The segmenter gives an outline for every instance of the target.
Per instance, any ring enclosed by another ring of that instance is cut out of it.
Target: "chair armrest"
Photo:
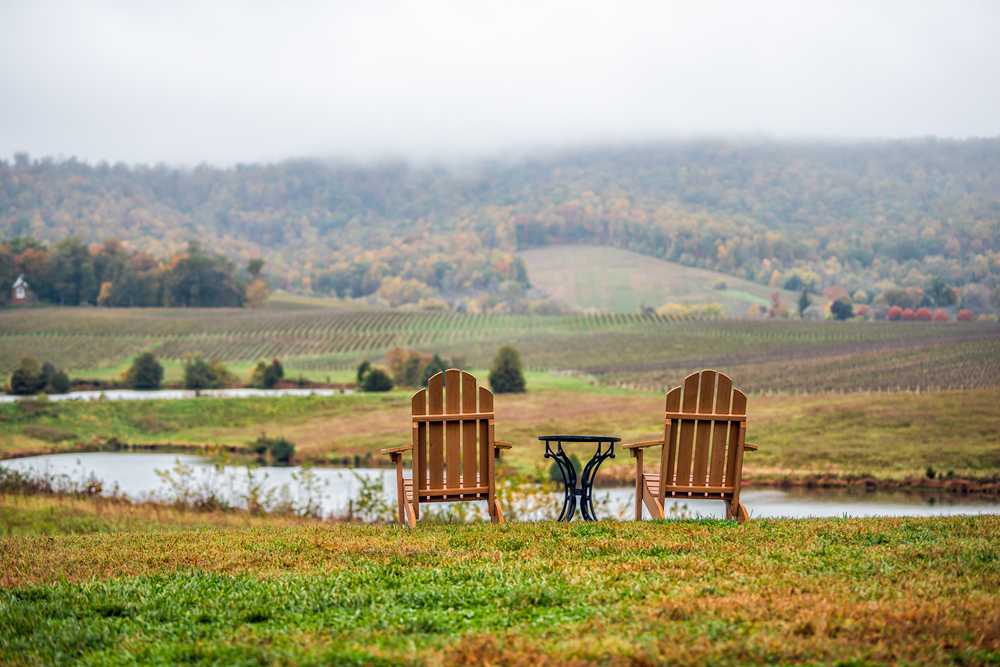
[[[408,451],[412,450],[412,444],[408,445],[391,448],[383,449],[379,452],[382,454],[390,454]]]
[[[663,440],[658,441],[652,441],[636,443],[627,444],[622,446],[623,449],[635,449],[651,447],[656,446],[661,446],[665,444]]]
[[[750,451],[756,451],[758,450],[758,446],[754,444],[748,443],[744,443],[744,449]]]
[[[498,449],[510,449],[514,446],[510,443],[502,441],[498,441],[494,440],[494,447]]]

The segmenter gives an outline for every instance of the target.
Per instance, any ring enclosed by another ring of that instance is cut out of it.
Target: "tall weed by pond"
[[[227,517],[284,523],[291,521],[380,524],[396,522],[398,503],[387,493],[382,476],[367,477],[352,471],[355,491],[343,508],[325,513],[321,504],[330,484],[308,463],[291,475],[292,483],[277,485],[270,483],[270,474],[253,464],[235,466],[225,449],[214,454],[211,466],[195,467],[176,457],[172,468],[155,470],[163,485],[159,491],[131,499],[116,486],[110,489],[92,472],[55,473],[47,469],[25,473],[0,466],[0,519],[8,534],[52,534],[62,532],[97,532],[123,529],[115,522],[82,520],[82,514],[103,516],[112,505],[127,514],[137,511],[156,516],[156,523],[170,522],[189,525],[199,516],[213,524],[226,525],[233,523]],[[562,486],[515,474],[499,479],[496,494],[507,522],[551,521],[559,517],[563,500]],[[422,524],[451,524],[490,520],[485,502],[422,504],[421,519]],[[609,494],[595,491],[594,503],[598,518],[627,518],[633,502],[614,507]],[[32,517],[42,506],[48,507],[51,516],[42,521]],[[79,520],[55,521],[55,514],[64,510]],[[671,510],[671,518],[689,518],[687,514]],[[39,499],[55,498],[56,504]]]

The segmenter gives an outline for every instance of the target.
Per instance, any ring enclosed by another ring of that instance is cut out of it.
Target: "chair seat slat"
[[[413,423],[426,422],[442,422],[465,421],[472,421],[484,419],[494,419],[494,413],[491,412],[487,413],[457,414],[425,415],[416,415],[412,416]]]
[[[682,413],[677,412],[666,412],[665,419],[678,420],[720,421],[746,421],[746,415],[716,414]]]

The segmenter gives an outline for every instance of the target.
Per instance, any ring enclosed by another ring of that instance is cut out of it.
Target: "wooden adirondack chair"
[[[726,503],[726,518],[744,522],[749,519],[746,507],[739,501],[744,450],[757,451],[757,446],[745,442],[746,426],[746,395],[734,388],[730,378],[713,370],[704,370],[686,377],[683,387],[676,387],[666,394],[664,440],[623,445],[637,461],[636,496],[636,520],[641,520],[644,502],[653,518],[664,518],[665,499],[719,499]],[[662,446],[659,475],[643,472],[643,449]]]
[[[490,517],[494,523],[503,523],[504,519],[496,497],[495,460],[503,449],[510,449],[512,444],[494,440],[493,392],[477,386],[476,378],[467,372],[451,369],[431,377],[426,388],[415,393],[411,400],[412,422],[412,445],[381,450],[396,464],[399,523],[415,526],[422,503],[487,500]],[[412,451],[413,465],[413,478],[403,478],[402,454]]]

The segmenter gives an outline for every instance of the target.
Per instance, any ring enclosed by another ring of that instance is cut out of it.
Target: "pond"
[[[178,463],[191,469],[187,480],[199,490],[209,489],[220,496],[233,500],[245,495],[249,479],[247,467],[226,466],[220,475],[209,459],[192,455],[155,453],[107,453],[103,452],[38,456],[4,461],[2,466],[14,470],[65,477],[83,485],[89,476],[104,481],[103,493],[110,494],[114,486],[133,499],[173,498],[173,491],[156,471],[171,471],[176,480]],[[793,488],[789,489],[745,489],[741,497],[752,517],[895,516],[923,516],[990,513],[1000,513],[1000,500],[992,496]],[[312,468],[311,476],[303,476],[299,467],[259,467],[251,474],[266,488],[280,490],[283,485],[292,499],[303,505],[309,495],[319,502],[324,515],[344,513],[350,500],[362,489],[358,477],[368,480],[382,478],[387,498],[395,506],[394,471],[389,469]],[[604,498],[599,514],[631,518],[635,492],[632,488],[596,489],[595,500]],[[687,501],[686,516],[724,517],[723,503],[717,501]]]
[[[78,400],[86,401],[103,399],[108,400],[143,400],[164,399],[168,400],[187,399],[199,397],[228,398],[298,396],[329,396],[345,394],[354,394],[352,389],[274,389],[232,388],[228,389],[202,390],[170,389],[141,391],[135,390],[77,391],[64,394],[53,394],[48,396],[49,400],[55,401]],[[8,403],[31,397],[7,395],[0,395],[0,403]]]

